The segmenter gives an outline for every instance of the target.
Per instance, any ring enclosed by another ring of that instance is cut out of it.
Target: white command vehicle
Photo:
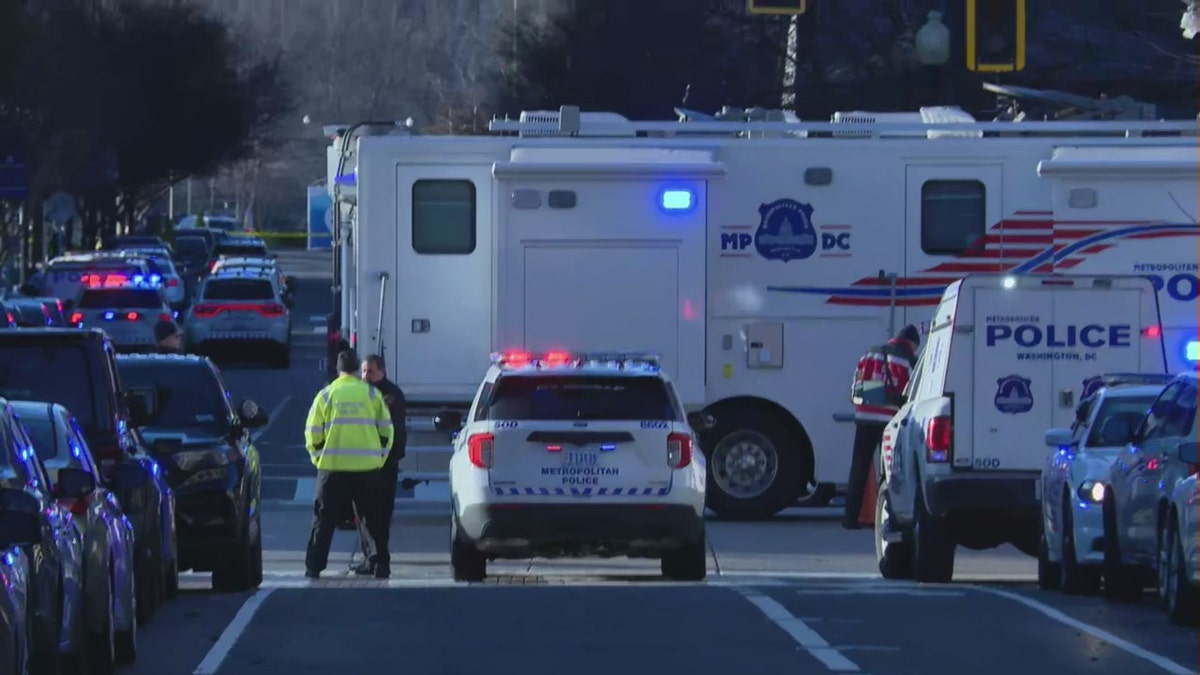
[[[693,450],[698,443],[689,424],[704,426],[712,421],[699,412],[688,418],[669,379],[662,371],[655,356],[550,352],[535,358],[525,351],[495,356],[495,365],[488,369],[466,419],[455,411],[444,411],[434,421],[440,430],[457,432],[449,468],[452,506],[451,559],[455,580],[476,581],[484,579],[488,559],[583,556],[660,558],[663,575],[676,580],[701,580],[706,576],[707,550],[704,521],[705,479],[704,457]]]
[[[1038,555],[1038,583],[1044,589],[1059,589],[1067,593],[1094,593],[1100,589],[1104,530],[1102,506],[1112,463],[1131,438],[1150,406],[1171,378],[1168,374],[1105,374],[1084,383],[1080,403],[1070,427],[1048,429],[1044,440],[1051,449],[1047,454],[1042,476],[1042,539]]]
[[[833,123],[716,121],[635,122],[610,114],[569,110],[527,114],[525,122],[493,122],[505,136],[420,136],[396,128],[362,127],[330,147],[330,185],[340,208],[341,334],[362,353],[383,352],[415,415],[405,471],[444,479],[448,450],[417,425],[443,406],[466,407],[492,352],[521,347],[538,350],[570,345],[587,350],[651,349],[661,354],[686,409],[711,412],[718,426],[701,438],[710,471],[709,506],[722,517],[763,518],[848,475],[854,427],[841,421],[852,410],[846,388],[861,354],[908,323],[926,327],[947,285],[969,273],[1147,274],[1158,279],[1171,367],[1182,370],[1196,351],[1198,297],[1196,122],[977,122],[960,109],[923,109],[920,114],[839,114]]]
[[[956,546],[985,550],[1010,542],[1028,555],[1036,555],[1041,537],[1041,474],[1045,461],[1045,430],[1070,425],[1081,397],[1094,387],[1095,377],[1114,372],[1166,374],[1158,299],[1151,280],[1138,276],[1060,275],[973,275],[949,285],[936,311],[929,336],[909,385],[906,402],[885,428],[881,448],[882,480],[877,505],[876,542],[881,574],[889,578],[912,577],[921,582],[948,582],[952,579]]]

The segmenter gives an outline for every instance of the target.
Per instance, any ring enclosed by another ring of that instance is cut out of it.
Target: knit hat
[[[154,334],[156,342],[161,342],[166,339],[179,333],[179,328],[172,320],[161,320],[154,326]]]
[[[898,333],[897,337],[910,342],[914,345],[920,346],[920,334],[918,329],[913,325],[907,325]]]

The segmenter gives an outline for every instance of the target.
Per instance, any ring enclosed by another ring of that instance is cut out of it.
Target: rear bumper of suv
[[[964,510],[1005,510],[1022,511],[1027,510],[1040,511],[1041,503],[1038,491],[1040,472],[978,472],[957,471],[952,473],[929,478],[926,482],[926,500],[931,513],[937,517]]]
[[[703,517],[690,506],[679,504],[611,504],[593,505],[551,503],[543,504],[467,505],[458,516],[462,533],[482,551],[551,556],[576,553],[612,551],[616,555],[639,549],[655,550],[675,548],[696,541],[704,531]]]

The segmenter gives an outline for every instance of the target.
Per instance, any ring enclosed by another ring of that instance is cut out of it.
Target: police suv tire
[[[953,576],[956,547],[955,542],[950,539],[946,531],[944,521],[931,513],[925,503],[922,493],[918,489],[914,523],[913,542],[913,577],[915,581],[923,583],[950,583]]]
[[[890,580],[907,580],[913,578],[913,559],[911,534],[905,532],[901,541],[892,543],[885,547],[883,538],[884,516],[887,515],[890,522],[890,499],[888,495],[887,482],[879,484],[876,502],[876,510],[874,522],[875,545],[878,568],[882,578]]]
[[[290,368],[290,344],[282,347],[273,355],[272,364],[276,369],[286,369]]]
[[[802,466],[799,442],[778,417],[754,405],[735,405],[731,406],[717,406],[714,413],[716,424],[712,431],[703,435],[702,447],[706,455],[706,504],[720,519],[748,521],[768,519],[780,511],[795,504],[803,488]],[[714,476],[713,453],[722,440],[739,431],[750,431],[762,435],[772,445],[776,456],[777,470],[772,482],[763,493],[749,499],[739,498],[722,491]]]
[[[1095,566],[1085,566],[1078,563],[1075,551],[1076,542],[1069,491],[1064,494],[1064,498],[1060,547],[1059,580],[1057,587],[1064,593],[1071,595],[1089,595],[1098,592],[1101,586],[1101,571]]]
[[[1040,541],[1038,553],[1037,582],[1039,589],[1046,590],[1058,590],[1061,580],[1061,576],[1060,563],[1054,563],[1049,559],[1048,546],[1044,533]]]
[[[254,555],[256,547],[249,534],[250,527],[246,527],[234,550],[226,557],[219,561],[212,573],[212,589],[219,592],[243,592],[251,589],[254,585]]]
[[[1131,602],[1140,598],[1143,588],[1138,570],[1121,562],[1120,544],[1116,532],[1115,506],[1110,495],[1103,503],[1102,514],[1104,525],[1104,554],[1102,571],[1103,579],[1103,594],[1106,600],[1117,602]]]
[[[1169,545],[1168,564],[1165,573],[1169,575],[1166,596],[1163,600],[1163,606],[1170,622],[1180,625],[1195,625],[1200,622],[1200,590],[1192,586],[1188,577],[1187,564],[1182,541],[1178,534],[1174,513],[1165,538]]]
[[[101,575],[107,588],[100,593],[105,603],[103,625],[85,625],[83,635],[85,644],[77,653],[70,656],[76,663],[66,668],[67,672],[77,672],[81,670],[78,662],[86,659],[87,671],[90,675],[110,675],[114,672],[117,659],[117,639],[115,631],[114,598],[115,589],[110,570]]]
[[[661,573],[665,578],[676,581],[701,581],[706,579],[708,551],[705,534],[702,530],[700,535],[695,541],[682,547],[665,552],[660,562]]]
[[[457,517],[452,518],[450,550],[451,566],[454,581],[475,582],[483,581],[486,577],[487,557],[461,535]]]

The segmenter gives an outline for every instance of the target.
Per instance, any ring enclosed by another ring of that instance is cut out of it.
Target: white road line
[[[764,595],[748,589],[734,587],[734,591],[741,595],[754,605],[769,619],[794,639],[798,645],[806,650],[830,670],[836,672],[859,672],[860,668],[834,648],[818,634],[779,603]]]
[[[292,397],[291,395],[286,395],[269,413],[269,418],[267,424],[262,427],[251,434],[251,441],[255,442],[268,431],[278,418],[280,414]]]
[[[1037,611],[1051,619],[1104,641],[1125,652],[1154,664],[1165,672],[1175,675],[1195,675],[1196,670],[1185,667],[1166,657],[1138,646],[1100,628],[1073,618],[1054,608],[1032,599],[1009,591],[972,585],[971,588],[1017,602]]]
[[[795,594],[802,595],[839,596],[907,596],[928,598],[933,597],[963,597],[966,592],[956,591],[939,591],[933,590],[897,588],[891,589],[871,587],[856,589],[839,588],[821,589],[815,588],[796,590]]]
[[[275,589],[266,588],[258,591],[247,600],[194,671],[192,675],[214,675],[218,670],[241,636],[248,627],[255,614],[266,599]]]
[[[312,328],[312,334],[318,335],[322,335],[327,334],[327,327],[322,326]]]

